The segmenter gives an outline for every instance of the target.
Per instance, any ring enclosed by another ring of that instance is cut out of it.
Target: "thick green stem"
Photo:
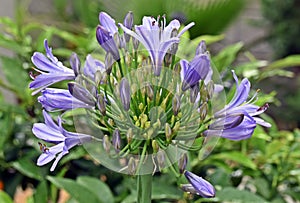
[[[137,178],[137,188],[138,194],[137,199],[137,203],[151,203],[152,184],[152,174],[147,174],[143,175],[138,175]]]

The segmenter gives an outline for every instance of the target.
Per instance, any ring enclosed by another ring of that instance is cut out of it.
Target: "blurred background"
[[[42,121],[41,107],[36,101],[36,96],[32,96],[28,86],[33,65],[29,59],[35,51],[44,52],[43,39],[48,39],[55,55],[68,64],[68,57],[75,51],[82,59],[99,46],[95,38],[95,29],[98,23],[98,15],[100,11],[105,11],[115,18],[116,22],[121,22],[128,11],[133,11],[135,23],[140,25],[143,15],[159,16],[165,14],[168,21],[177,18],[183,25],[193,21],[197,24],[190,31],[191,43],[196,43],[205,38],[212,57],[213,63],[221,74],[223,81],[232,80],[230,70],[234,69],[240,78],[247,77],[252,83],[254,90],[261,89],[257,104],[269,103],[270,107],[264,117],[274,126],[267,130],[258,126],[252,139],[239,142],[220,140],[211,155],[203,161],[199,161],[196,154],[190,154],[191,163],[189,167],[199,174],[208,178],[216,187],[218,192],[214,202],[300,202],[300,133],[298,129],[300,125],[300,79],[299,75],[300,57],[300,2],[296,0],[155,0],[113,0],[109,1],[93,0],[0,0],[0,167],[0,202],[80,202],[86,200],[74,197],[75,192],[88,193],[93,187],[104,193],[97,197],[99,202],[134,202],[135,190],[130,185],[135,184],[132,178],[125,178],[121,175],[107,170],[98,163],[94,163],[81,147],[63,159],[57,172],[49,173],[49,167],[38,167],[34,165],[40,152],[37,139],[31,134],[32,123]],[[179,181],[165,172],[155,176],[154,202],[206,202],[207,200],[186,195],[178,190]],[[82,182],[86,185],[92,187],[83,187]],[[103,196],[110,197],[108,201]],[[164,193],[158,192],[163,189]]]

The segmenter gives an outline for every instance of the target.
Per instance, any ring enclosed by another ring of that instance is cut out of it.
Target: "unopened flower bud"
[[[80,72],[80,65],[81,67],[80,61],[76,53],[72,53],[71,57],[70,58],[70,65],[74,72],[75,76],[77,76]]]
[[[205,54],[206,50],[206,44],[204,40],[202,40],[198,45],[196,49],[196,55]]]
[[[106,114],[106,105],[105,101],[104,96],[101,92],[99,95],[98,93],[97,100],[97,106],[103,116],[107,115]]]
[[[144,110],[144,105],[141,101],[141,103],[139,103],[138,107],[141,112]]]
[[[130,107],[130,98],[131,100],[130,88],[128,80],[126,78],[122,78],[122,79],[120,83],[119,89],[121,101],[123,105],[125,111],[128,111]]]
[[[161,122],[158,118],[157,121],[153,124],[153,128],[156,129],[160,129],[161,125]]]
[[[156,156],[158,164],[160,169],[164,168],[165,164],[165,158],[166,160],[165,155],[165,151],[164,151],[160,149],[157,154]]]
[[[165,127],[165,133],[166,139],[169,143],[171,141],[172,137],[172,130],[168,122],[167,124],[166,122]]]
[[[176,117],[178,113],[179,112],[181,103],[180,100],[180,98],[176,93],[173,98],[172,103],[172,104],[173,113]]]
[[[133,36],[132,41],[134,49],[135,50],[137,50],[139,46],[139,41],[135,38]]]
[[[174,43],[171,45],[171,49],[170,47],[169,52],[172,56],[176,54],[178,47],[178,43]],[[177,29],[173,29],[171,33],[171,37],[177,37],[178,33],[178,30]]]
[[[128,52],[126,52],[125,57],[125,61],[126,65],[130,67],[132,62],[131,54]]]
[[[172,63],[172,59],[173,55],[170,53],[166,53],[165,58],[165,62],[167,67]]]
[[[177,121],[174,126],[173,128],[173,132],[177,132],[179,130],[180,126],[180,122],[178,121]]]
[[[113,133],[112,142],[113,145],[115,150],[118,152],[120,150],[121,146],[121,137],[119,129],[115,129]]]
[[[212,98],[213,97],[214,89],[214,83],[212,79],[211,81],[209,81],[206,87],[208,95],[208,98]]]
[[[73,97],[74,97],[89,105],[95,105],[95,99],[91,93],[89,91],[79,84],[74,82],[70,82],[72,83],[68,83],[68,87],[69,91]]]
[[[110,140],[109,139],[108,135],[104,135],[103,140],[103,146],[104,150],[108,153],[110,152],[111,144]]]
[[[180,63],[176,63],[174,67],[174,72],[177,72],[175,73],[180,74],[181,68]]]
[[[213,186],[207,181],[201,177],[200,177],[193,173],[188,171],[185,171],[184,174],[190,184],[186,184],[182,185],[184,186],[183,190],[191,193],[199,195],[205,198],[211,198],[215,196],[215,190]]]
[[[115,60],[120,60],[119,50],[118,49],[113,37],[112,37],[110,32],[104,27],[100,25],[98,25],[96,32],[96,37],[98,42],[101,46],[106,52],[110,52]]]
[[[119,49],[125,48],[126,47],[126,43],[124,37],[119,35],[120,34],[116,34],[115,36],[115,40],[117,45]]]
[[[132,157],[130,157],[128,164],[128,174],[133,175],[135,175],[137,165],[136,167],[136,164],[135,159]]]
[[[152,148],[154,153],[157,153],[159,149],[159,146],[156,140],[152,140]]]
[[[105,63],[106,73],[109,75],[111,73],[112,69],[112,67],[115,61],[111,53],[109,52],[107,52],[105,58]]]
[[[130,10],[126,15],[124,19],[124,22],[123,23],[125,27],[131,30],[133,25],[133,14]],[[129,42],[130,38],[130,35],[129,35],[125,33],[124,32],[125,41],[128,42]]]
[[[94,78],[94,80],[97,86],[98,85],[101,83],[103,77],[103,73],[102,75],[101,71],[97,70],[95,73]]]
[[[199,109],[200,117],[203,121],[204,120],[208,112],[208,106],[206,102],[202,104]]]
[[[150,100],[152,100],[154,96],[154,94],[152,86],[149,84],[147,84],[145,88],[146,88],[146,93]]]
[[[129,128],[126,134],[128,144],[129,143],[131,143],[133,138],[133,132],[132,128]]]
[[[179,160],[178,164],[180,173],[182,174],[185,170],[187,163],[188,158],[186,153],[185,152]]]
[[[199,85],[197,84],[190,89],[190,102],[193,103],[194,103],[198,95],[199,91]]]

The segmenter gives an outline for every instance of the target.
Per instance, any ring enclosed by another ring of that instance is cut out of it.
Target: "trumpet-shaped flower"
[[[75,74],[73,70],[66,67],[52,54],[52,50],[48,45],[47,39],[46,41],[45,39],[44,44],[46,52],[46,56],[43,54],[39,52],[35,52],[32,57],[31,59],[33,63],[37,68],[36,70],[41,73],[41,74],[35,77],[33,81],[28,85],[32,89],[37,89],[32,93],[34,94],[38,93],[38,92],[47,87],[55,83],[65,80],[71,80],[75,79]]]
[[[159,23],[159,17],[157,20],[152,17],[145,16],[143,19],[143,23],[139,26],[135,25],[135,32],[129,29],[125,26],[120,23],[119,24],[123,31],[128,34],[135,38],[142,43],[149,53],[152,63],[153,70],[155,75],[159,76],[161,71],[162,65],[163,60],[169,48],[175,43],[179,43],[179,37],[187,30],[195,24],[191,23],[182,29],[182,31],[175,37],[171,35],[174,29],[178,30],[180,28],[180,24],[178,20],[172,20],[166,27],[166,20],[164,16],[162,23]]]
[[[47,111],[60,110],[67,110],[79,108],[92,108],[95,106],[90,104],[92,103],[86,103],[72,96],[68,90],[63,89],[49,88],[44,89],[46,90],[42,90],[42,95],[38,97],[38,100]]]
[[[217,119],[210,125],[208,130],[203,133],[207,136],[214,135],[214,136],[218,135],[225,138],[233,140],[241,140],[245,139],[250,138],[254,131],[257,123],[265,127],[270,127],[271,125],[260,118],[254,116],[261,114],[268,108],[267,104],[262,107],[257,106],[246,102],[249,95],[251,85],[248,79],[244,78],[239,85],[238,78],[233,71],[233,76],[235,80],[237,86],[236,91],[231,101],[221,110],[215,113],[214,116]],[[243,119],[241,119],[240,115],[243,115]]]
[[[46,123],[38,123],[34,124],[32,131],[34,135],[40,139],[44,140],[45,142],[54,143],[55,145],[51,147],[47,148],[43,147],[42,148],[43,153],[39,157],[37,161],[37,165],[40,166],[44,165],[55,159],[55,160],[51,167],[50,171],[53,171],[57,165],[57,164],[62,157],[68,153],[70,149],[77,145],[79,145],[92,140],[92,137],[89,135],[77,133],[69,132],[65,130],[62,126],[62,122],[60,117],[57,124],[53,121],[49,114],[45,111],[43,111],[43,115]]]

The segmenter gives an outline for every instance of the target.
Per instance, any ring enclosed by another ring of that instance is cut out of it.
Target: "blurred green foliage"
[[[284,1],[278,0],[261,0],[262,4],[262,12],[264,16],[269,22],[270,36],[269,40],[274,49],[275,58],[279,58],[287,56],[293,54],[300,54],[300,41],[299,37],[300,33],[300,15],[299,10],[300,6],[299,1],[295,0],[288,0]]]
[[[98,47],[95,37],[95,28],[98,23],[98,12],[108,7],[107,2],[89,1],[77,0],[75,4],[70,4],[66,1],[54,0],[57,15],[52,19],[59,24],[47,25],[37,19],[28,18],[29,14],[22,10],[18,14],[15,21],[4,17],[0,18],[1,29],[0,46],[13,52],[13,57],[0,56],[0,60],[5,79],[0,81],[0,86],[13,93],[16,98],[15,102],[7,101],[2,93],[0,97],[0,180],[4,185],[4,191],[0,191],[0,202],[11,202],[18,186],[33,188],[33,194],[27,201],[40,203],[58,200],[60,188],[66,190],[71,196],[70,202],[119,202],[126,203],[135,202],[137,192],[134,179],[109,171],[97,163],[93,162],[82,147],[78,147],[63,159],[54,173],[49,173],[49,166],[37,167],[35,163],[37,158],[40,153],[37,139],[31,134],[32,123],[42,121],[41,106],[36,103],[36,96],[32,97],[28,85],[30,81],[29,73],[32,66],[30,58],[34,51],[44,52],[43,47],[43,41],[46,37],[52,45],[67,48],[54,48],[54,53],[62,61],[66,62],[73,51],[77,52],[81,58]],[[165,169],[161,174],[156,174],[154,178],[152,198],[154,202],[254,202],[286,202],[287,197],[294,201],[299,200],[300,180],[300,132],[297,128],[293,132],[279,130],[271,118],[265,116],[265,119],[272,123],[273,127],[267,131],[261,127],[257,127],[252,139],[236,142],[220,139],[210,155],[204,160],[199,159],[198,152],[189,154],[190,161],[188,168],[211,181],[217,188],[217,197],[209,200],[197,197],[193,197],[179,190],[178,184],[184,183],[184,178],[177,179]],[[213,65],[221,74],[222,79],[233,81],[230,69],[234,69],[240,77],[248,77],[252,82],[276,76],[292,77],[293,73],[284,68],[300,64],[300,55],[294,55],[272,62],[258,60],[245,48],[243,43],[239,42],[224,48],[212,57]],[[204,23],[200,24],[202,31],[197,33],[193,31],[189,34],[185,34],[180,46],[184,50],[177,50],[180,56],[189,58],[193,57],[195,48],[201,40],[206,40],[208,46],[223,39],[224,35],[198,35],[206,33],[216,34],[224,30],[220,24],[225,18],[218,19],[213,16],[223,16],[218,13],[207,18],[209,12],[221,12],[221,6],[230,6],[238,11],[243,5],[245,1],[236,1],[236,7],[228,3],[233,1],[208,1],[219,2],[219,6],[214,7],[212,3],[208,3],[199,16]],[[152,15],[167,13],[170,20],[174,7],[185,9],[199,9],[190,6],[194,1],[187,1],[186,5],[176,1],[168,7],[160,5],[158,11],[155,3],[145,6],[145,1],[140,1],[144,4],[132,3],[136,10],[135,19],[139,23],[146,9],[153,10]],[[266,94],[262,88],[257,104],[272,103],[271,108],[276,108],[276,88],[273,92]],[[192,10],[183,10],[187,20],[192,21],[197,12]],[[122,21],[126,7],[114,14],[118,21]],[[240,63],[236,60],[239,55],[245,56],[248,60]],[[231,84],[224,84],[226,92]],[[158,3],[166,5],[167,0]],[[114,8],[112,3],[110,8],[112,13]],[[214,27],[205,27],[205,25],[214,25]],[[66,11],[71,7],[71,13]],[[230,11],[225,9],[223,13]],[[191,42],[188,38],[194,38]]]

